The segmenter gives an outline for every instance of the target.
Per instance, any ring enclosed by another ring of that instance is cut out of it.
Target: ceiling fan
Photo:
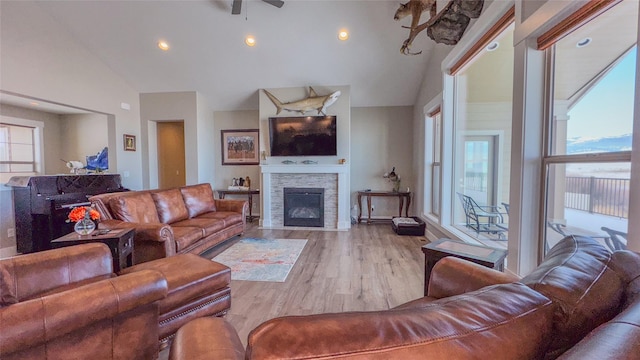
[[[241,13],[242,1],[243,0],[233,0],[232,5],[232,13],[233,15],[237,15]],[[284,3],[284,1],[280,0],[261,0],[263,1],[278,8],[282,7]]]

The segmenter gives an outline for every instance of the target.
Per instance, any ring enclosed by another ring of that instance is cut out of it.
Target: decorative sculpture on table
[[[109,148],[105,147],[95,155],[91,155],[86,157],[87,164],[86,168],[89,170],[93,170],[97,173],[101,173],[109,168],[108,159],[108,149]]]
[[[401,53],[408,55],[417,55],[422,52],[411,52],[410,48],[417,35],[426,29],[429,37],[437,43],[441,43],[449,45],[454,45],[458,43],[465,31],[471,19],[479,17],[484,4],[484,0],[451,0],[440,12],[436,13],[436,0],[409,0],[409,2],[400,5],[394,16],[394,20],[399,20],[411,14],[412,18],[410,27],[402,26],[410,29],[409,37],[405,40],[401,48]],[[430,19],[419,25],[420,18],[423,12],[430,11]]]
[[[400,188],[401,179],[400,178],[396,173],[395,171],[395,167],[393,167],[391,172],[390,173],[386,173],[382,176],[385,178],[389,181],[393,183],[393,190],[394,192],[398,192]]]

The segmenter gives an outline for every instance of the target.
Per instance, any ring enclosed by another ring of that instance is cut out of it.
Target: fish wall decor
[[[276,115],[280,113],[283,109],[289,111],[304,114],[309,111],[316,110],[318,114],[326,115],[326,108],[336,102],[341,93],[340,91],[336,91],[327,95],[319,96],[312,87],[309,87],[309,94],[306,98],[295,101],[283,103],[272,94],[266,90],[263,89],[264,92],[276,107],[277,110]]]

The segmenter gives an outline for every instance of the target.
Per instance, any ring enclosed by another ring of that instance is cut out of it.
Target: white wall
[[[384,172],[390,172],[394,166],[401,179],[401,189],[414,189],[413,168],[413,107],[370,107],[368,108],[353,108],[351,115],[351,207],[357,203],[357,191],[367,189],[389,191],[393,190],[393,184],[383,177]],[[375,209],[371,216],[382,216],[386,217],[398,215],[398,199],[390,198],[374,197],[371,202]],[[416,216],[416,211],[410,211],[410,215]],[[363,203],[363,214],[367,210]]]
[[[210,166],[215,164],[215,178],[213,183],[214,189],[225,189],[232,184],[232,179],[236,178],[249,176],[251,181],[251,188],[260,188],[260,170],[259,165],[222,165],[222,159],[221,130],[250,129],[259,129],[259,111],[251,110],[246,111],[226,111],[214,112],[214,126],[213,130],[209,135],[214,148],[213,158]],[[254,196],[253,203],[252,215],[256,215],[260,213],[260,196]],[[260,148],[265,148],[261,138]]]
[[[139,116],[139,101],[137,91],[96,57],[74,41],[72,37],[34,2],[10,2],[2,1],[0,5],[3,20],[0,24],[0,72],[2,76],[1,90],[57,103],[86,109],[90,111],[110,114],[114,121],[114,135],[108,142],[115,144],[115,149],[110,149],[110,162],[116,167],[111,171],[121,173],[125,171],[130,175],[123,178],[123,186],[134,189],[142,187],[142,172],[140,152],[124,152],[122,141],[122,133],[138,134],[140,129]],[[130,110],[124,110],[119,106],[124,102],[130,104]]]
[[[91,155],[95,155],[109,144],[109,133],[107,116],[102,114],[75,114],[73,115],[64,115],[60,116],[60,137],[66,140],[62,142],[60,157],[56,160],[63,165],[65,164],[58,159],[71,160],[76,160],[86,164],[86,156]],[[116,149],[108,149],[112,151]]]
[[[215,147],[214,141],[212,141],[212,136],[215,140],[214,114],[208,103],[200,93],[197,93],[197,151],[198,157],[197,170],[198,174],[197,183],[213,183],[216,178],[216,174],[214,164],[219,147]]]

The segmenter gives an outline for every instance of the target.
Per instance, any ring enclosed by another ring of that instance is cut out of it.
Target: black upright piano
[[[66,223],[68,214],[73,207],[89,205],[88,197],[98,194],[110,192],[124,191],[119,174],[90,174],[88,175],[18,176],[11,178],[7,185],[11,186],[13,190],[17,249],[17,253],[30,253],[50,249],[50,241],[73,231],[73,223]]]

